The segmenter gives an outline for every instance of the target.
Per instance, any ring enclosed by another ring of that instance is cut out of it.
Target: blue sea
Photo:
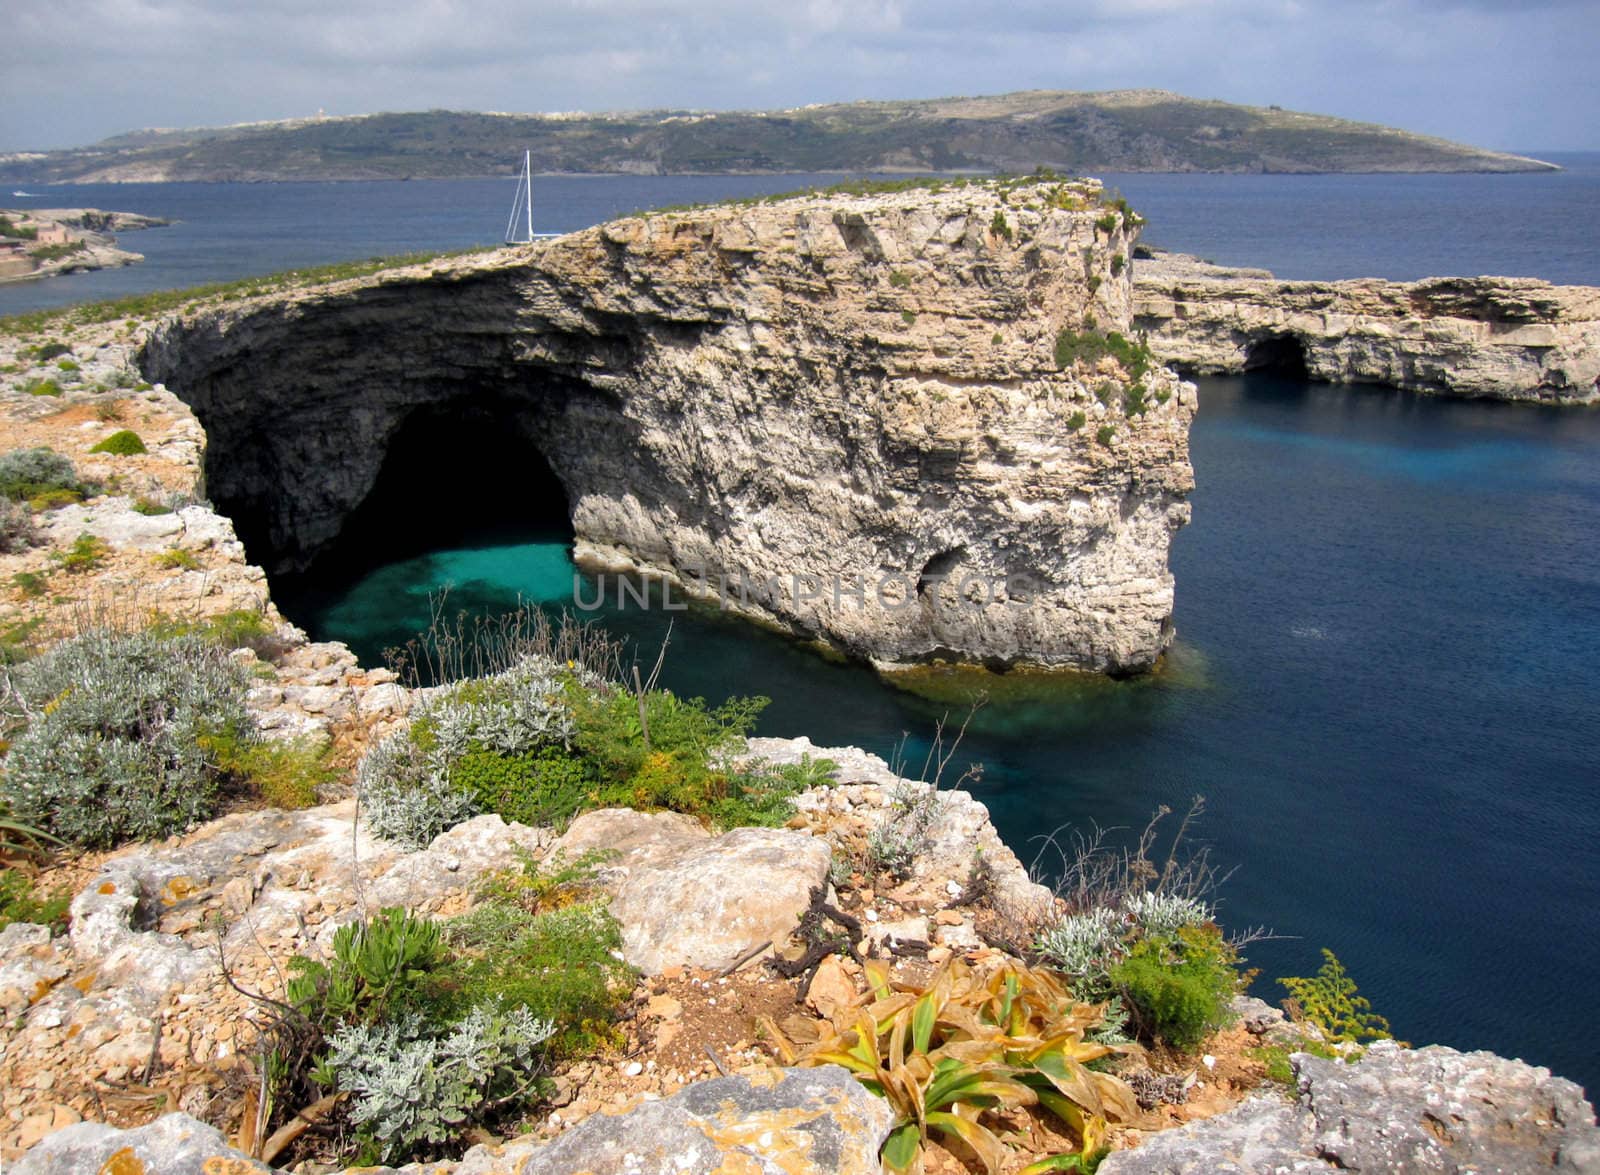
[[[1402,1038],[1519,1055],[1593,1087],[1600,1081],[1600,1033],[1589,1008],[1600,960],[1600,412],[1441,401],[1394,392],[1255,377],[1199,380],[1201,410],[1193,430],[1194,520],[1173,545],[1179,641],[1162,673],[1138,681],[1053,683],[1002,677],[972,723],[953,771],[981,762],[977,792],[1024,861],[1052,827],[1138,828],[1156,807],[1207,797],[1200,833],[1229,877],[1221,892],[1223,921],[1236,928],[1265,924],[1284,936],[1249,948],[1258,994],[1276,1000],[1275,976],[1312,974],[1330,946]],[[1502,273],[1600,285],[1600,155],[1562,157],[1566,172],[1523,176],[1107,176],[1150,219],[1147,241],[1298,278]],[[181,224],[124,238],[150,258],[143,267],[0,290],[0,313],[353,257],[496,241],[512,198],[506,180],[390,184],[182,185],[39,189],[54,204],[90,204],[176,217]],[[664,681],[688,695],[766,694],[762,731],[894,752],[904,735],[914,765],[945,706],[890,688],[861,667],[828,663],[798,645],[724,617],[676,613]],[[372,662],[426,622],[428,590],[452,582],[455,605],[494,611],[523,598],[560,604],[573,596],[568,533],[530,528],[403,559],[284,599],[316,636],[346,639]],[[569,229],[638,207],[796,188],[812,177],[542,178],[535,186],[539,230]],[[607,619],[653,655],[666,627],[664,614],[630,609]]]

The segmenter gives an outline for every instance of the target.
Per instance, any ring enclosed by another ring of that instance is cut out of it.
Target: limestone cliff
[[[1310,379],[1343,383],[1373,383],[1432,394],[1562,403],[1594,403],[1600,398],[1600,288],[1554,285],[1532,278],[1436,278],[1406,283],[1369,279],[1329,282],[1281,281],[1265,270],[1224,268],[1174,253],[1135,261],[1134,308],[1136,326],[1147,333],[1150,346],[1162,360],[1201,374],[1235,373],[1262,367],[1301,368]]]
[[[207,431],[206,488],[268,571],[302,570],[327,548],[372,487],[400,430],[451,414],[486,413],[545,457],[565,488],[581,563],[663,576],[685,590],[887,666],[937,656],[1127,673],[1149,667],[1172,638],[1168,545],[1189,514],[1191,389],[1160,368],[1143,376],[1144,412],[1124,412],[1126,373],[1112,358],[1062,371],[1052,353],[1061,329],[1128,330],[1133,298],[1126,264],[1138,222],[1102,204],[1095,182],[1066,185],[969,184],[869,196],[827,195],[624,219],[546,242],[226,305],[161,327],[144,350],[142,367],[190,402]]]

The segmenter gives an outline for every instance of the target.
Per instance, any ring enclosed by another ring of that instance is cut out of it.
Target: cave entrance
[[[1244,371],[1253,373],[1257,372],[1290,379],[1304,380],[1310,377],[1306,349],[1302,340],[1292,335],[1273,335],[1255,341],[1249,344],[1245,352]]]
[[[473,399],[417,407],[394,432],[373,488],[345,521],[338,537],[299,578],[325,586],[331,581],[346,580],[382,564],[444,549],[548,541],[570,544],[574,536],[566,490],[541,451],[527,435],[517,418],[528,409],[496,400]]]

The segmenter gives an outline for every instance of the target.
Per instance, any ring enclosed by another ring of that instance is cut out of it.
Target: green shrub
[[[253,609],[235,609],[230,611],[196,619],[159,618],[152,623],[150,631],[163,636],[195,636],[207,643],[226,650],[247,648],[270,661],[282,651],[283,644],[275,628],[261,612]]]
[[[220,774],[203,747],[207,736],[250,730],[250,720],[244,706],[247,677],[224,653],[194,638],[163,638],[153,634],[90,630],[7,672],[13,696],[10,718],[16,733],[7,756],[0,791],[17,817],[71,843],[104,848],[131,838],[155,838],[179,831],[213,813]]]
[[[200,567],[200,562],[193,552],[186,549],[174,547],[159,553],[153,557],[153,564],[160,569],[171,569],[192,570]]]
[[[430,1006],[430,1014],[447,1020],[475,1001],[494,999],[521,1006],[556,1025],[548,1046],[555,1057],[579,1057],[615,1041],[615,1019],[634,984],[634,972],[614,956],[621,948],[620,928],[601,902],[585,902],[529,915],[513,906],[489,902],[445,926],[445,940],[459,956],[441,976]]]
[[[141,497],[134,502],[132,509],[137,513],[147,516],[158,516],[174,513],[173,508],[169,505],[149,498]]]
[[[36,361],[45,361],[72,354],[72,349],[69,345],[57,342],[50,342],[40,345],[29,352]]]
[[[110,551],[109,546],[93,534],[84,533],[79,535],[65,552],[53,555],[62,569],[70,574],[84,574],[99,568]]]
[[[1004,344],[1004,337],[1002,333],[997,330],[992,336],[990,341],[992,345],[998,346]]]
[[[1142,341],[1133,341],[1116,331],[1101,333],[1095,329],[1091,320],[1086,320],[1085,329],[1079,333],[1065,328],[1057,336],[1054,353],[1057,366],[1063,369],[1078,363],[1092,366],[1107,356],[1114,358],[1127,374],[1129,379],[1136,381],[1148,372],[1154,364],[1154,358],[1147,344]]]
[[[61,371],[67,373],[76,373],[81,370],[80,366],[74,359],[64,358],[57,362],[56,367]]]
[[[45,617],[36,616],[29,619],[0,626],[0,666],[16,665],[30,659],[37,651],[35,639],[45,623]],[[13,581],[28,595],[26,590],[15,576]],[[37,576],[38,581],[43,584],[43,576]]]
[[[419,997],[415,988],[445,959],[439,925],[429,919],[413,915],[400,907],[387,907],[367,922],[352,922],[338,928],[332,940],[332,956],[326,964],[300,955],[290,961],[286,999],[320,1029],[352,1023],[370,1024],[416,1008]]]
[[[1360,1042],[1392,1038],[1389,1021],[1373,1012],[1370,1002],[1359,994],[1357,986],[1332,951],[1323,948],[1324,964],[1316,976],[1309,978],[1282,978],[1277,981],[1291,993],[1290,1010],[1295,1020],[1307,1022],[1317,1027],[1329,1043]]]
[[[1240,982],[1234,968],[1236,953],[1214,926],[1181,928],[1174,936],[1145,938],[1132,947],[1125,958],[1110,970],[1110,980],[1121,992],[1133,1022],[1142,1036],[1185,1052],[1193,1051],[1212,1033],[1229,1023],[1229,1006]]]
[[[533,781],[532,766],[518,760],[534,751],[569,745],[575,727],[562,675],[547,661],[530,659],[503,674],[457,683],[420,707],[409,729],[390,736],[367,753],[358,768],[357,783],[368,822],[377,835],[417,847],[477,811],[469,784],[487,795],[505,797],[509,789]],[[471,755],[466,782],[452,774]],[[527,802],[536,805],[557,800],[538,794]]]
[[[1091,274],[1087,280],[1087,287],[1091,295],[1096,294],[1103,284],[1103,279],[1097,274]]]
[[[86,251],[88,247],[85,241],[78,240],[35,248],[31,252],[31,256],[40,261],[48,261],[60,259]]]
[[[1114,439],[1116,434],[1116,430],[1114,426],[1109,424],[1103,424],[1098,429],[1096,435],[1097,442],[1102,446],[1109,447]]]
[[[449,766],[448,776],[452,784],[470,796],[473,810],[498,813],[506,820],[535,826],[564,824],[583,809],[599,782],[582,759],[557,746],[545,746],[532,751],[510,754],[479,746],[468,750]]]
[[[1013,231],[1003,211],[997,208],[991,221],[990,227],[992,232],[1009,242],[1013,239]]]
[[[0,931],[13,923],[30,923],[58,927],[64,926],[71,899],[70,893],[45,896],[36,895],[32,879],[18,869],[0,865]]]
[[[525,1102],[538,1081],[541,1047],[555,1029],[550,1021],[537,1019],[526,1009],[485,1002],[441,1032],[416,1015],[377,1025],[343,1025],[329,1037],[329,1050],[320,1071],[330,1084],[352,1096],[349,1118],[362,1144],[357,1160],[400,1161],[460,1138],[467,1129],[481,1126],[483,1113],[511,1102]]]
[[[12,577],[12,584],[24,597],[32,599],[42,596],[47,590],[48,582],[46,574],[42,572],[17,572]]]
[[[61,386],[52,378],[40,378],[30,381],[24,385],[23,390],[26,394],[37,396],[58,397],[63,394]]]
[[[1095,220],[1095,228],[1100,231],[1109,235],[1118,227],[1120,217],[1114,212],[1108,211]]]
[[[579,1056],[616,1041],[615,1024],[634,985],[634,971],[618,960],[620,929],[601,905],[589,899],[592,862],[585,860],[547,874],[528,858],[521,868],[486,877],[473,912],[439,924],[392,907],[366,923],[352,923],[336,931],[329,960],[292,959],[287,998],[306,1027],[281,1038],[267,1068],[277,1075],[277,1101],[289,1109],[304,1103],[309,1080],[347,1092],[359,1159],[395,1161],[434,1153],[481,1127],[515,1119],[539,1098],[552,1058]]]
[[[895,270],[890,273],[889,280],[891,286],[898,288],[907,288],[912,284],[912,280],[909,274],[903,271]]]
[[[131,430],[124,429],[115,432],[90,448],[89,452],[124,456],[146,454],[148,450],[139,435]]]
[[[903,323],[908,326],[914,325],[917,320],[917,316],[912,310],[904,309],[900,312]]]
[[[1113,277],[1120,276],[1127,264],[1127,260],[1124,254],[1118,253],[1111,258],[1110,267],[1110,271]]]
[[[1084,412],[1080,410],[1072,413],[1068,418],[1066,423],[1068,428],[1074,431],[1080,431],[1086,424],[1087,418]]]
[[[238,784],[249,787],[271,806],[286,809],[299,809],[315,805],[319,788],[333,783],[339,773],[329,764],[331,745],[324,739],[306,737],[289,740],[267,739],[233,730],[204,737],[203,744],[217,770]]]
[[[84,488],[70,459],[46,447],[12,450],[0,456],[0,495],[16,500],[26,500],[45,493],[58,490],[81,493]]]
[[[60,509],[65,506],[78,504],[83,501],[84,496],[80,491],[65,489],[57,489],[47,491],[31,496],[28,500],[29,509],[37,513],[44,513]]]
[[[584,809],[605,806],[668,809],[692,814],[718,826],[782,824],[794,813],[788,799],[803,787],[808,768],[756,766],[737,771],[727,763],[755,722],[767,699],[738,697],[712,709],[701,699],[681,699],[667,691],[647,691],[643,699],[588,672],[534,656],[524,659],[508,672],[451,685],[420,707],[409,729],[389,737],[366,754],[356,776],[366,817],[376,835],[418,847],[475,812],[489,811],[522,823],[561,824]]]
[[[1123,404],[1125,416],[1130,419],[1147,411],[1146,394],[1145,385],[1136,381],[1125,388],[1123,394]]]

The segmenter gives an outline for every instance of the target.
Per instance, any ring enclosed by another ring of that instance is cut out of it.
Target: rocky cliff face
[[[1128,673],[1150,666],[1170,640],[1173,593],[1167,547],[1189,514],[1191,389],[1160,369],[1143,376],[1146,411],[1124,415],[1125,371],[1110,359],[1061,371],[1052,352],[1060,329],[1128,330],[1133,296],[1126,265],[1135,229],[1103,205],[1093,181],[1061,188],[973,185],[872,196],[823,196],[625,219],[552,241],[233,305],[164,326],[144,349],[143,368],[193,405],[208,434],[207,489],[269,571],[304,570],[335,538],[372,489],[395,438],[445,419],[477,418],[494,434],[513,433],[547,461],[564,486],[581,563],[640,573],[886,666],[938,656]]]
[[[1301,368],[1310,379],[1343,383],[1375,383],[1423,393],[1559,403],[1600,402],[1600,288],[1554,285],[1531,278],[1437,278],[1407,283],[1368,279],[1332,282],[1281,281],[1265,270],[1224,268],[1181,255],[1162,254],[1135,262],[1134,321],[1161,360],[1203,374],[1235,373],[1264,367]]]

